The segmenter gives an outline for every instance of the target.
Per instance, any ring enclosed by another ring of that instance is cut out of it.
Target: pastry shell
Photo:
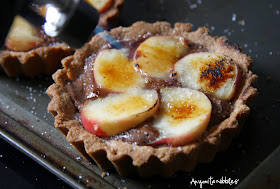
[[[239,46],[230,44],[224,37],[211,37],[206,28],[199,28],[193,32],[189,23],[176,23],[173,28],[168,22],[157,22],[152,24],[140,21],[129,27],[119,27],[114,29],[109,32],[116,40],[129,39],[136,42],[141,37],[147,37],[155,35],[178,35],[183,37],[190,43],[202,46],[212,52],[223,54],[233,59],[238,65],[242,71],[243,75],[243,79],[238,92],[232,101],[233,109],[230,116],[217,125],[213,126],[198,140],[186,145],[178,147],[163,147],[141,146],[130,144],[120,141],[105,141],[98,137],[86,131],[80,121],[76,119],[78,112],[74,102],[66,91],[64,87],[67,83],[72,81],[79,77],[82,72],[85,62],[86,57],[96,54],[100,48],[107,44],[106,40],[102,38],[102,34],[95,35],[90,42],[86,44],[73,55],[66,58],[62,61],[64,68],[56,72],[53,76],[55,83],[48,88],[47,93],[51,99],[47,109],[55,116],[55,125],[66,137],[69,142],[86,157],[94,160],[101,169],[108,170],[114,167],[120,175],[125,176],[138,175],[141,177],[149,177],[153,175],[160,175],[165,177],[169,177],[178,171],[192,171],[198,163],[207,162],[211,162],[218,151],[226,149],[229,145],[234,137],[238,134],[250,111],[248,106],[253,98],[257,95],[257,91],[253,86],[258,77],[249,70],[253,60],[248,56],[241,53]]]
[[[19,52],[7,50],[0,52],[0,66],[3,70],[9,77],[23,76],[33,77],[40,74],[50,75],[54,73],[57,69],[61,68],[61,60],[66,57],[73,54],[74,50],[67,45],[62,43],[57,45],[45,47],[41,47],[33,49],[27,52]]]

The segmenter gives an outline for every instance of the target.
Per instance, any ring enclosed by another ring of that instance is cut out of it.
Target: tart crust
[[[208,33],[208,29],[204,28],[199,28],[192,33],[190,23],[176,23],[173,28],[168,22],[157,22],[152,24],[144,22],[137,22],[130,27],[119,27],[114,29],[109,32],[116,40],[129,39],[133,41],[139,40],[139,37],[147,37],[155,35],[178,35],[183,37],[190,43],[202,46],[212,52],[226,55],[233,59],[238,65],[242,71],[243,75],[243,79],[238,92],[232,101],[233,109],[229,117],[213,127],[201,137],[197,140],[189,144],[178,147],[162,147],[140,146],[119,141],[106,141],[86,131],[80,121],[76,119],[78,112],[74,102],[66,91],[64,87],[67,83],[77,79],[82,72],[85,64],[85,59],[93,54],[96,54],[100,48],[107,44],[106,40],[102,38],[102,34],[95,35],[90,42],[86,44],[73,55],[66,58],[62,61],[64,68],[56,72],[53,76],[55,83],[48,88],[47,93],[51,99],[47,109],[55,116],[55,125],[66,137],[69,142],[86,157],[94,160],[101,169],[106,170],[115,168],[121,176],[138,175],[141,177],[149,177],[153,175],[159,175],[167,177],[172,175],[179,170],[186,171],[190,171],[194,169],[197,163],[207,162],[211,162],[218,151],[226,149],[233,138],[238,134],[250,111],[249,105],[251,101],[257,94],[257,90],[253,86],[258,77],[249,70],[252,60],[249,56],[241,53],[241,49],[236,45],[231,45],[224,37],[211,37]]]
[[[40,74],[50,75],[54,73],[57,69],[61,68],[61,60],[66,57],[73,54],[74,50],[67,45],[62,43],[58,45],[53,46],[43,47],[36,48],[27,52],[21,52],[6,50],[0,52],[0,66],[6,74],[10,77],[14,77],[24,75],[24,76],[33,77]]]
[[[6,50],[0,51],[0,73],[4,72],[10,77],[25,76],[32,77],[36,76],[40,74],[50,75],[54,73],[58,69],[62,67],[61,60],[66,57],[73,54],[76,51],[67,45],[63,43],[58,43],[52,46],[40,47],[36,48],[28,51],[27,52]],[[119,20],[119,13],[120,9],[124,2],[124,0],[113,0],[113,3],[111,7],[103,13],[100,14],[99,22],[98,25],[105,29],[109,29],[116,26]]]

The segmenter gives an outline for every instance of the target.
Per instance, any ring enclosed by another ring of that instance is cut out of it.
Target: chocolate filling
[[[131,143],[139,145],[144,145],[156,140],[159,134],[158,130],[154,129],[151,125],[152,124],[152,120],[148,120],[148,121],[135,128],[129,130],[118,135],[111,137],[110,136],[110,140],[121,140],[128,143]]]
[[[110,92],[105,89],[99,87],[94,80],[93,67],[96,54],[94,54],[85,60],[84,72],[80,76],[79,78],[74,81],[69,82],[66,86],[66,90],[73,100],[79,111],[80,112],[85,101],[90,98],[96,98],[105,96]],[[152,127],[153,120],[152,118],[134,128],[117,135],[108,138],[104,138],[104,140],[121,140],[125,142],[140,145],[146,145],[155,140],[156,140],[159,134],[159,131]],[[210,122],[208,126],[207,130],[213,126],[219,123],[229,116],[231,112],[232,108],[231,102],[226,100],[222,100],[206,93],[212,104],[212,112]],[[146,84],[146,88],[154,89],[158,91],[163,87],[181,87],[179,82],[175,79],[175,75],[171,75],[172,80],[168,81],[152,78],[148,78],[148,82]],[[124,47],[130,49],[130,53],[129,58],[131,58],[135,51],[138,46],[143,40],[139,40],[137,43],[131,44],[127,41],[121,44]],[[194,44],[189,44],[190,48],[189,54],[199,52],[204,52],[208,50],[206,49],[199,47]],[[111,46],[109,45],[103,48],[108,48]]]

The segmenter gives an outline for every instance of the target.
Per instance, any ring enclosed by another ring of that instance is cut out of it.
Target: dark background
[[[230,41],[240,45],[245,53],[251,56],[254,62],[251,70],[259,76],[258,82],[256,85],[259,91],[259,95],[255,100],[251,113],[246,122],[240,136],[235,139],[227,151],[218,153],[214,161],[210,164],[205,164],[199,165],[193,173],[180,173],[172,178],[167,180],[162,180],[159,186],[168,188],[189,187],[190,180],[186,179],[182,182],[186,178],[192,177],[196,179],[206,179],[210,176],[217,178],[225,176],[235,179],[243,180],[251,171],[279,146],[280,142],[279,114],[280,106],[280,48],[279,44],[280,40],[280,0],[274,0],[267,1],[259,0],[251,0],[247,1],[241,0],[213,0],[209,1],[203,0],[179,0],[175,1],[165,0],[126,0],[125,4],[122,10],[120,22],[121,26],[128,26],[139,20],[144,20],[149,22],[162,21],[167,21],[173,24],[176,22],[191,22],[195,31],[199,27],[204,26],[210,29],[211,35],[224,36]],[[71,188],[65,183],[25,155],[0,138],[0,188]],[[148,188],[158,188],[158,181],[145,181],[144,185]],[[266,181],[268,187],[274,183],[271,177],[267,177]],[[220,186],[216,185],[216,188],[232,188],[232,186]],[[5,7],[0,7],[0,11],[4,11]],[[279,164],[274,166],[279,168]],[[178,179],[181,182],[179,186]]]

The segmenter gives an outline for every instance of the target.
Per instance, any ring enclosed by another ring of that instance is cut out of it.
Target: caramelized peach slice
[[[20,16],[16,16],[11,27],[5,42],[8,49],[15,51],[27,51],[34,48],[39,44],[43,42],[43,40],[40,36],[39,30],[26,20]]]
[[[172,146],[177,146],[184,145],[194,140],[200,136],[206,129],[210,120],[212,108],[211,102],[205,94],[196,90],[185,88],[163,88],[160,93],[161,97],[161,105],[158,117],[155,119],[153,127],[159,130],[160,135],[158,139],[150,144],[153,145],[166,144]]]
[[[169,76],[172,69],[175,63],[187,53],[189,48],[187,44],[183,38],[174,36],[155,36],[147,39],[142,43],[138,46],[134,55],[134,61],[136,64],[138,69],[143,73],[149,76],[165,80],[170,80]]]
[[[86,130],[98,136],[103,137],[107,137],[115,135],[130,129],[136,126],[141,123],[155,114],[159,106],[159,102],[158,93],[154,90],[133,90],[133,91],[118,94],[114,93],[109,94],[108,96],[104,98],[90,99],[86,101],[82,109],[81,118],[83,124]]]
[[[110,8],[113,2],[113,0],[84,0],[87,2],[96,9],[97,9],[99,13],[103,13],[104,12]]]
[[[190,54],[179,60],[175,65],[174,71],[176,76],[183,86],[203,91],[211,94],[217,97],[217,98],[229,100],[233,97],[237,89],[236,85],[237,86],[240,80],[241,76],[238,67],[231,58],[224,55],[207,52],[203,52],[197,53]]]
[[[100,85],[103,88],[109,89],[109,90],[117,92],[122,92],[127,90],[131,88],[141,88],[145,86],[144,80],[141,74],[134,69],[134,65],[132,61],[127,58],[126,54],[128,53],[127,49],[123,49],[119,50],[115,49],[107,49],[100,51],[95,60],[94,65],[94,75],[96,83]]]

